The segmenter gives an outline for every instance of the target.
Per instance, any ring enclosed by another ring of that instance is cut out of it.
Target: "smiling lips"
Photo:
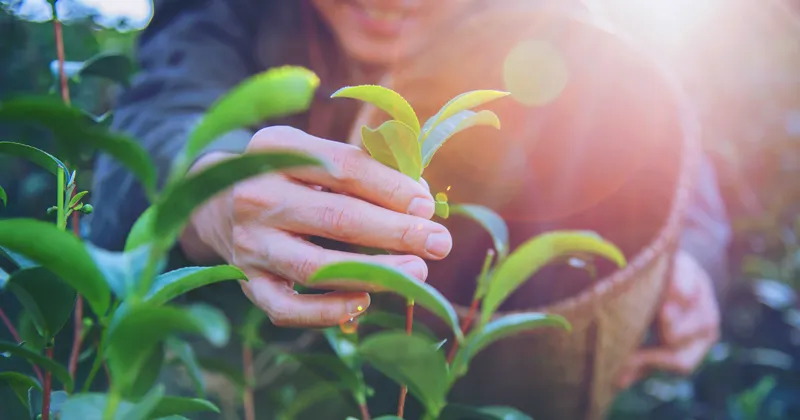
[[[364,1],[356,0],[349,0],[346,2],[357,23],[365,29],[365,31],[379,36],[392,37],[400,35],[401,31],[406,28],[412,17],[413,10],[408,8],[388,7],[380,7],[383,5],[370,4]]]

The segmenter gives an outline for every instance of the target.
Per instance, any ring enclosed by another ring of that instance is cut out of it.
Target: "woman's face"
[[[469,0],[312,0],[315,7],[330,26],[346,52],[351,58],[367,64],[384,65],[407,58],[418,51],[435,36],[436,30],[442,27],[466,5]]]

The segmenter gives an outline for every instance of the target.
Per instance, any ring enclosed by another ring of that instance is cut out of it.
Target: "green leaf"
[[[106,282],[116,296],[122,300],[137,290],[138,285],[142,278],[148,262],[150,250],[150,246],[145,246],[126,252],[114,252],[99,248],[91,244],[86,244],[85,246],[97,267],[101,271]],[[166,263],[162,260],[159,265],[159,269]]]
[[[72,391],[74,383],[66,368],[65,368],[51,359],[30,350],[18,344],[4,341],[0,341],[0,353],[8,353],[13,356],[24,358],[30,363],[52,373],[54,377],[60,381],[68,392]]]
[[[308,279],[308,285],[334,280],[338,282],[347,282],[357,284],[369,283],[399,294],[426,308],[445,321],[453,330],[458,342],[463,338],[456,313],[449,301],[435,288],[391,267],[385,265],[350,261],[324,265]]]
[[[234,385],[241,389],[246,385],[246,383],[241,367],[231,365],[220,359],[211,357],[206,358],[200,357],[197,361],[204,371],[220,374],[225,377]]]
[[[446,361],[442,353],[434,349],[431,342],[414,335],[409,336],[402,332],[392,331],[373,335],[364,340],[359,349],[359,354],[376,369],[383,373],[396,382],[407,385],[409,392],[413,395],[425,406],[428,413],[436,417],[445,404],[445,398],[449,390],[449,375]]]
[[[74,195],[69,202],[67,207],[70,208],[74,207],[75,205],[79,203],[82,198],[87,194],[88,194],[88,191],[83,191]]]
[[[460,347],[452,364],[453,373],[460,376],[465,374],[472,359],[482,350],[495,342],[522,332],[543,327],[558,327],[570,331],[571,327],[568,321],[563,316],[538,313],[520,313],[504,316],[490,322],[469,334],[465,340],[464,344]]]
[[[535,273],[548,263],[558,258],[574,253],[590,253],[605,257],[621,267],[625,266],[626,260],[621,251],[614,245],[591,232],[581,231],[558,231],[539,235],[524,243],[517,249],[494,270],[490,279],[487,292],[482,304],[481,324],[485,324],[508,296]]]
[[[86,393],[71,396],[62,407],[60,418],[66,420],[98,420],[104,418],[104,412],[108,404],[108,394]],[[144,420],[157,417],[153,415],[164,399],[164,385],[157,385],[143,398],[138,403],[134,403],[127,401],[120,401],[118,405],[113,420]]]
[[[358,317],[359,325],[375,325],[386,329],[405,330],[406,316],[398,314],[369,309],[366,313]],[[435,334],[424,324],[415,320],[412,327],[414,334],[418,334],[433,342],[438,340]]]
[[[435,200],[435,215],[444,219],[449,218],[450,212],[450,206],[447,201],[441,201]]]
[[[27,395],[29,414],[31,419],[41,418],[43,403],[43,392],[34,387],[28,389]],[[60,418],[59,416],[68,398],[68,394],[63,391],[52,391],[50,394],[50,402],[49,411],[51,415],[50,418]]]
[[[248,309],[245,320],[240,328],[240,334],[242,337],[243,344],[252,347],[261,347],[265,344],[261,338],[260,330],[263,323],[267,318],[266,313],[255,305],[253,305]]]
[[[7,206],[7,194],[5,190],[4,190],[2,186],[0,186],[0,201],[2,201],[3,206]]]
[[[218,193],[232,186],[241,180],[265,173],[293,167],[309,165],[323,165],[320,161],[312,157],[301,154],[289,152],[268,152],[264,153],[249,153],[223,161],[191,175],[181,180],[172,188],[167,191],[158,205],[153,224],[153,232],[156,237],[167,237],[173,235],[185,225],[194,210]]]
[[[366,126],[362,126],[362,139],[371,156],[375,150],[377,155],[376,160],[399,171],[415,180],[419,180],[422,170],[422,164],[420,146],[414,133],[408,125],[396,120],[391,120],[383,123],[377,130],[373,130]],[[387,156],[387,150],[391,157]]]
[[[340,327],[331,327],[323,330],[323,334],[338,358],[352,370],[360,369],[361,361],[357,353],[357,334],[346,334],[342,332]]]
[[[317,403],[333,397],[338,396],[342,387],[338,384],[326,382],[320,382],[304,389],[290,400],[289,404],[276,416],[277,420],[294,420],[300,417],[299,415]]]
[[[220,413],[219,408],[211,402],[203,399],[195,398],[188,398],[169,396],[164,396],[158,403],[154,411],[151,413],[150,418],[158,418],[195,412],[209,412]]]
[[[341,88],[330,96],[333,98],[348,98],[360,100],[371,104],[389,114],[392,118],[405,124],[412,130],[415,138],[419,137],[420,131],[420,125],[415,112],[409,103],[398,93],[390,89],[377,85],[361,85]]]
[[[386,415],[375,418],[374,420],[403,420],[403,419],[397,416],[393,415]]]
[[[442,412],[440,420],[460,420],[464,419],[479,420],[533,420],[532,418],[516,409],[510,407],[500,406],[472,407],[456,404],[448,404]]]
[[[39,354],[44,350],[48,343],[42,335],[38,331],[33,321],[31,314],[27,311],[23,310],[19,316],[18,321],[18,326],[17,328],[20,335],[21,345],[25,348]]]
[[[202,335],[214,346],[219,348],[227,345],[230,339],[230,325],[228,320],[223,311],[210,305],[200,303],[196,303],[186,307],[187,311],[202,328]]]
[[[0,221],[0,245],[31,259],[48,269],[62,279],[84,297],[97,315],[104,315],[108,307],[110,299],[110,293],[103,276],[94,263],[82,242],[70,233],[60,230],[53,224],[30,219],[8,219]]]
[[[164,364],[165,356],[163,345],[159,344],[149,351],[148,355],[140,369],[136,372],[134,380],[130,391],[123,396],[133,399],[142,398],[151,390],[158,379]]]
[[[167,337],[165,344],[167,349],[176,356],[179,361],[185,366],[194,386],[196,394],[201,397],[205,397],[205,380],[194,350],[188,342],[172,337]]]
[[[223,135],[234,130],[258,124],[268,120],[303,112],[310,106],[319,83],[318,77],[311,71],[301,67],[285,66],[272,69],[249,78],[220,98],[208,111],[190,135],[183,155],[186,162],[191,162],[207,146]]]
[[[425,140],[432,132],[438,124],[463,111],[468,110],[509,95],[509,93],[500,91],[490,90],[477,90],[460,94],[449,101],[432,117],[424,124],[422,131],[422,139]]]
[[[450,208],[451,213],[457,215],[469,218],[481,225],[490,235],[499,260],[503,260],[507,257],[509,250],[509,233],[507,225],[500,215],[488,208],[484,206],[472,204],[452,204]]]
[[[152,224],[157,210],[157,207],[151,205],[141,214],[132,227],[127,237],[124,249],[125,253],[141,247],[149,243],[153,238]]]
[[[7,372],[0,372],[0,382],[11,388],[15,395],[16,395],[26,408],[28,408],[28,390],[32,388],[41,391],[41,385],[34,379],[26,375],[16,372],[5,371]]]
[[[66,174],[65,178],[68,178],[69,172],[65,164],[55,157],[50,154],[39,149],[25,144],[6,141],[0,141],[0,154],[24,158],[30,162],[35,164],[55,175],[61,170]]]
[[[34,124],[49,129],[65,151],[77,151],[88,147],[108,154],[117,160],[132,172],[141,182],[149,196],[154,196],[156,184],[156,175],[155,166],[146,150],[136,142],[123,135],[109,131],[97,126],[95,122],[90,120],[79,110],[51,97],[20,97],[0,103],[0,121],[5,121],[23,124]]]
[[[8,273],[1,268],[0,269],[0,291],[4,289],[6,287],[9,277],[10,277]]]
[[[423,167],[428,167],[435,153],[454,135],[468,128],[476,126],[490,126],[500,130],[500,123],[499,119],[495,113],[488,110],[484,110],[477,112],[466,110],[458,113],[450,117],[436,125],[425,138],[422,144],[422,159]]]
[[[126,56],[121,54],[104,52],[96,55],[83,63],[78,73],[81,77],[91,76],[103,78],[127,86],[134,71],[134,63]]]
[[[12,251],[4,247],[0,246],[0,256],[1,256],[15,265],[19,269],[29,268],[38,266],[39,264],[32,260],[18,253]]]
[[[230,265],[221,265],[212,267],[186,267],[162,274],[156,277],[149,292],[146,297],[145,300],[157,305],[162,305],[177,297],[197,288],[222,281],[231,280],[248,280],[242,271],[235,267]]]
[[[152,349],[170,335],[181,332],[186,332],[202,334],[212,343],[220,343],[219,332],[215,331],[215,326],[204,325],[209,319],[208,313],[204,314],[191,311],[168,306],[158,306],[144,303],[129,308],[122,313],[121,317],[109,326],[107,336],[107,346],[105,350],[105,356],[116,385],[123,394],[129,392],[138,373],[146,363]]]
[[[356,373],[339,358],[335,356],[324,354],[287,354],[287,356],[295,360],[307,369],[324,380],[342,385],[352,393],[357,403],[361,404],[366,403],[366,384],[360,379]]]
[[[7,284],[8,289],[12,292],[25,310],[30,314],[39,334],[43,336],[47,342],[51,341],[54,337],[64,326],[70,317],[77,297],[75,290],[51,272],[43,267],[34,267],[16,271],[10,277]]]

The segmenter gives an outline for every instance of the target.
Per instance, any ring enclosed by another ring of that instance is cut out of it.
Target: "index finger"
[[[291,149],[313,155],[331,164],[331,172],[320,170],[316,168],[296,168],[285,171],[286,175],[305,183],[323,186],[335,192],[348,194],[388,209],[429,219],[433,216],[435,207],[433,198],[426,187],[403,174],[378,162],[366,152],[357,147],[347,144],[319,138],[290,127],[271,127],[255,133],[248,150]]]

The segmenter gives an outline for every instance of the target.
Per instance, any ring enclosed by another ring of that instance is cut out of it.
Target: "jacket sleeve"
[[[121,95],[114,111],[113,130],[123,132],[136,139],[149,153],[157,168],[159,184],[163,183],[173,159],[183,146],[189,131],[211,104],[222,94],[254,72],[252,45],[258,11],[254,9],[258,3],[251,0],[154,0],[154,18],[140,37],[137,55],[141,70],[134,80],[130,89]],[[92,202],[98,204],[88,224],[88,236],[96,245],[117,251],[123,247],[126,233],[148,204],[142,189],[131,173],[107,156],[99,156],[95,167]],[[212,149],[236,152],[244,150],[252,134],[244,129],[228,134],[213,144]]]
[[[694,257],[710,276],[714,282],[718,298],[723,299],[729,282],[728,263],[727,254],[731,239],[732,231],[713,166],[708,158],[704,157],[692,195],[691,202],[685,221],[685,226],[681,237],[680,248]]]

